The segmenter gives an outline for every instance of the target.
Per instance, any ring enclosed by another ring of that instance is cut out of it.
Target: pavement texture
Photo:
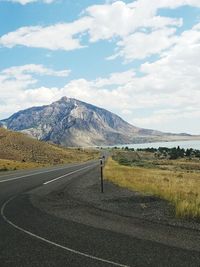
[[[80,165],[71,165],[56,169],[40,170],[39,174],[35,171],[15,173],[0,177],[0,203],[1,207],[0,228],[0,267],[11,266],[15,267],[32,266],[105,266],[130,266],[134,267],[153,266],[200,266],[200,232],[198,228],[198,223],[174,224],[173,209],[169,204],[161,200],[119,188],[107,182],[105,184],[105,194],[100,194],[99,178],[100,172],[98,162],[90,162]],[[15,180],[16,176],[27,176]],[[173,222],[169,223],[169,217]]]

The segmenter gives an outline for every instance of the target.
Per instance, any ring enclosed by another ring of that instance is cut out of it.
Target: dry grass
[[[16,170],[27,169],[31,169],[40,167],[44,167],[45,165],[37,163],[31,162],[22,162],[11,160],[0,159],[0,171],[9,171]]]
[[[50,144],[33,139],[24,134],[6,130],[0,127],[0,170],[9,170],[25,168],[31,168],[35,167],[44,166],[54,165],[67,163],[78,162],[82,162],[97,158],[99,156],[99,152],[93,150],[73,149],[69,148],[65,148]]]
[[[124,166],[119,164],[115,161],[110,158],[107,163],[104,172],[107,179],[119,185],[120,186],[145,193],[150,193],[154,195],[158,196],[171,202],[174,204],[176,211],[176,215],[180,217],[186,217],[195,218],[200,217],[200,176],[199,172],[195,173],[190,173],[182,171],[177,171],[163,170],[156,168],[150,168],[132,167]]]

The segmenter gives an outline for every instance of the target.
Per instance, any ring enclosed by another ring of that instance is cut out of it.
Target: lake
[[[180,148],[185,148],[183,149],[191,148],[195,149],[200,150],[200,140],[193,140],[191,141],[182,141],[164,142],[156,142],[152,143],[134,144],[130,144],[118,146],[119,147],[123,147],[127,146],[127,147],[136,149],[139,148],[143,148],[154,147],[152,148],[166,147],[171,148],[180,146]]]

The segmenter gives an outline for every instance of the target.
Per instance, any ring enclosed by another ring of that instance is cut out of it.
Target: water
[[[195,149],[200,150],[200,140],[193,140],[191,141],[182,141],[164,142],[147,143],[139,144],[130,144],[119,146],[120,147],[127,147],[136,149],[139,148],[152,148],[166,147],[171,148],[180,146],[178,147],[186,149],[192,148]]]

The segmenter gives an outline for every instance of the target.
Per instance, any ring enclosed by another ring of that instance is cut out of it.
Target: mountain
[[[2,164],[8,163],[7,169],[12,169],[11,167],[15,165],[15,167],[21,166],[22,167],[34,167],[42,165],[47,165],[60,164],[70,162],[75,162],[84,161],[98,157],[98,153],[96,151],[88,150],[79,150],[77,154],[77,149],[69,149],[56,146],[57,145],[50,144],[36,140],[22,133],[14,132],[0,127],[0,171]],[[30,163],[36,164],[34,165]]]
[[[0,122],[3,125],[9,129],[26,133],[37,139],[54,143],[66,146],[91,146],[95,145],[97,146],[123,144],[153,141],[168,139],[178,138],[178,135],[168,134],[153,130],[138,128],[126,122],[118,116],[106,110],[84,102],[70,98],[64,97],[50,105],[30,108],[16,113],[9,118]],[[179,135],[184,138],[188,136]]]

